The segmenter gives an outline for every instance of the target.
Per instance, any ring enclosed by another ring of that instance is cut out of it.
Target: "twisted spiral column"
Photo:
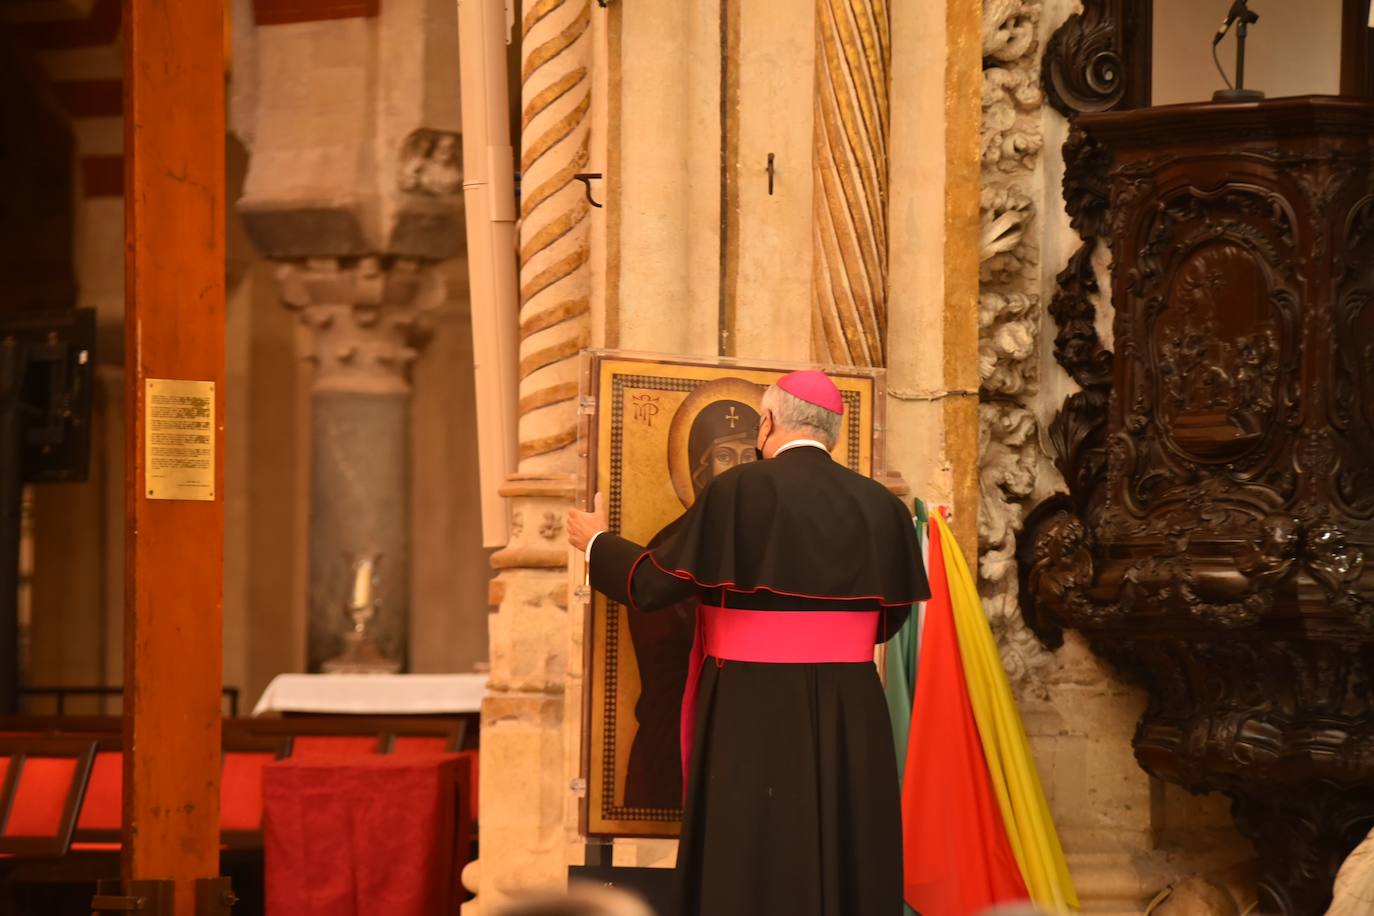
[[[523,21],[520,260],[519,466],[522,473],[571,472],[576,434],[576,402],[578,394],[578,352],[588,344],[590,331],[589,208],[582,185],[572,177],[588,163],[591,47],[589,0],[537,0],[527,11]]]
[[[570,676],[571,609],[563,520],[575,492],[579,351],[590,343],[590,212],[583,185],[574,178],[588,163],[592,72],[591,0],[526,0],[522,31],[522,82],[518,427],[519,467],[501,489],[510,510],[510,542],[491,558],[497,574],[489,586],[491,673],[482,714],[482,805],[491,815],[484,823],[481,861],[471,865],[463,880],[478,896],[463,907],[487,913],[530,887],[555,885],[566,880],[567,827],[565,820],[568,781],[574,768],[565,757],[565,725],[579,721],[566,699]]]
[[[814,129],[814,247],[812,327],[813,355],[819,361],[840,364],[879,366],[884,364],[887,317],[887,230],[889,103],[888,88],[891,64],[889,0],[817,0]]]

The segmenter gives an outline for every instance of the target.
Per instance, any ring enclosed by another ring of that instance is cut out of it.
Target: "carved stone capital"
[[[500,492],[509,499],[511,515],[509,528],[510,540],[507,546],[493,554],[491,562],[495,570],[548,569],[567,569],[569,552],[564,527],[567,508],[572,504],[575,493],[575,479],[572,475],[515,473]],[[566,608],[566,597],[560,594],[554,603]]]
[[[298,313],[303,332],[297,336],[302,356],[316,367],[314,390],[366,393],[409,393],[409,370],[427,336],[426,317],[442,303],[445,291],[443,279],[434,269],[410,260],[383,261],[372,256],[353,261],[318,259],[281,264],[276,275],[282,302]]]

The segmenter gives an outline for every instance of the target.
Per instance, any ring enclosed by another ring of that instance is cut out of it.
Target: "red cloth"
[[[292,758],[328,759],[351,758],[360,757],[379,753],[379,738],[375,735],[333,735],[319,736],[301,735],[293,738],[291,754]]]
[[[267,765],[263,771],[264,842],[267,916],[434,916],[456,912],[458,899],[456,798],[459,780],[466,766],[457,754],[425,757],[370,756],[347,760],[282,760]]]
[[[221,775],[221,830],[258,831],[262,825],[262,774],[265,767],[276,760],[275,754],[268,752],[253,752],[229,751],[224,753]]]
[[[970,701],[956,633],[948,582],[937,525],[930,525],[930,580],[932,596],[926,607],[902,794],[905,902],[918,912],[943,916],[968,916],[1000,902],[1023,901],[1029,897],[1011,848],[988,774],[986,761]]]
[[[449,740],[446,736],[416,735],[399,735],[394,738],[391,753],[400,756],[443,754],[449,750]]]

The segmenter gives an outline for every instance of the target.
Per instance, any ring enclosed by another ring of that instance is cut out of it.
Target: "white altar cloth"
[[[273,678],[253,710],[254,717],[275,712],[372,715],[477,713],[489,678],[485,673],[454,674],[283,674]]]

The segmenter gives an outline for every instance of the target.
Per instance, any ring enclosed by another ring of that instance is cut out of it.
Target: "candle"
[[[355,569],[355,576],[352,605],[355,608],[363,608],[370,607],[372,603],[373,567],[373,562],[370,557],[357,562]]]

